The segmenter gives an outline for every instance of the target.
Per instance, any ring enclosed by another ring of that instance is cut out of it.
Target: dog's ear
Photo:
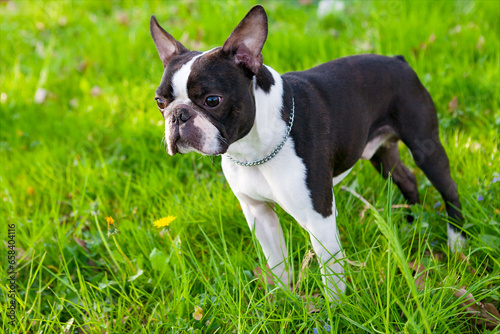
[[[263,60],[261,52],[268,35],[268,22],[266,13],[263,7],[258,4],[251,9],[239,24],[233,31],[225,42],[222,48],[222,51],[228,53],[230,57],[232,57],[237,64],[241,64],[247,68],[255,74],[257,74],[263,63]]]
[[[184,47],[181,43],[176,40],[167,32],[160,26],[156,19],[154,15],[151,15],[150,28],[151,34],[159,54],[159,56],[163,63],[164,68],[166,67],[173,56],[189,51],[188,49]]]

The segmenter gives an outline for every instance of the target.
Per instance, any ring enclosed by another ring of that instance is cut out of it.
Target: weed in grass
[[[172,216],[169,216],[161,218],[153,223],[154,226],[158,228],[167,227],[169,226],[172,221],[176,219],[176,217]]]

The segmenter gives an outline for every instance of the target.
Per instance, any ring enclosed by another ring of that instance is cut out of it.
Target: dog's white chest
[[[260,168],[252,168],[237,166],[223,158],[223,168],[225,176],[229,183],[233,191],[238,197],[244,195],[256,201],[272,202],[276,201],[272,193],[271,187],[266,177],[262,172]]]
[[[286,209],[287,205],[291,198],[301,198],[302,203],[312,205],[310,198],[310,192],[306,185],[306,178],[305,167],[302,161],[296,154],[294,150],[293,140],[290,138],[278,155],[271,160],[264,164],[256,167],[246,167],[236,165],[225,157],[222,160],[222,167],[227,180],[236,196],[241,199],[242,195],[250,199],[257,201],[277,203]]]

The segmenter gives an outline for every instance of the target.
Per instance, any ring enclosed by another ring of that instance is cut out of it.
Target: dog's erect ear
[[[228,53],[230,57],[234,57],[235,62],[243,65],[253,72],[255,74],[257,74],[263,62],[263,60],[261,52],[268,35],[268,22],[266,13],[263,7],[258,4],[251,9],[239,24],[233,31],[222,47],[222,51]]]
[[[162,61],[165,68],[173,56],[189,51],[181,43],[176,40],[167,32],[160,26],[156,19],[154,15],[151,15],[150,28],[151,34],[159,54],[159,56]]]

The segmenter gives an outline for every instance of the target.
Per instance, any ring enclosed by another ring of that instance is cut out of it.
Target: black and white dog
[[[298,223],[310,233],[312,243],[321,265],[324,282],[332,298],[344,291],[342,255],[336,224],[336,210],[332,187],[343,179],[359,159],[368,159],[384,177],[390,176],[410,204],[419,203],[416,178],[400,160],[397,142],[401,139],[410,150],[415,161],[441,194],[446,204],[449,219],[459,226],[463,219],[456,185],[450,176],[449,161],[439,139],[436,111],[430,95],[402,56],[357,55],[338,59],[305,71],[280,74],[264,64],[261,51],[268,35],[267,14],[262,6],[255,6],[246,15],[222,46],[205,52],[189,51],[160,26],[155,17],[151,17],[151,33],[164,67],[164,72],[156,94],[157,104],[165,120],[165,136],[168,154],[196,152],[206,155],[222,155],[222,168],[231,188],[239,200],[248,224],[258,238],[271,269],[285,286],[292,282],[291,273],[286,263],[287,251],[281,227],[272,205],[276,203],[296,219]],[[463,246],[465,239],[458,228],[448,222],[448,244],[454,250]]]

